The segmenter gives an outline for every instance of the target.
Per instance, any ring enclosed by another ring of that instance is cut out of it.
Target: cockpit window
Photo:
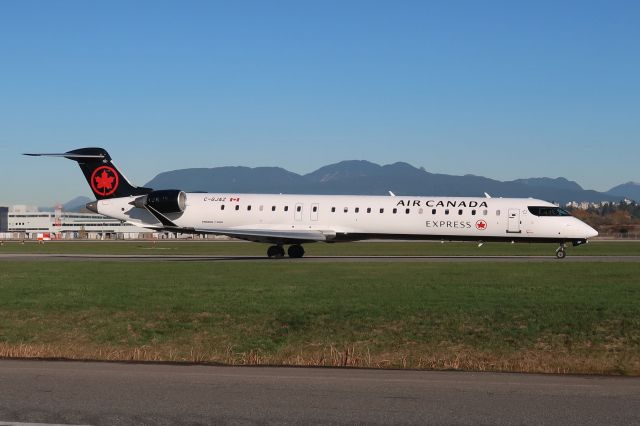
[[[571,216],[571,214],[565,210],[561,208],[557,207],[550,207],[544,206],[540,207],[536,206],[528,206],[529,212],[537,216]]]

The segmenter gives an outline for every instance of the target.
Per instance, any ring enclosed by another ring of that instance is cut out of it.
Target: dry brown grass
[[[592,353],[584,351],[578,354],[562,353],[540,350],[527,350],[498,355],[463,347],[451,347],[420,351],[413,347],[410,352],[384,353],[372,353],[367,346],[357,345],[340,348],[330,346],[290,349],[271,355],[259,351],[237,352],[230,346],[219,350],[194,347],[186,349],[167,346],[146,346],[134,347],[79,345],[64,346],[52,344],[12,344],[0,343],[0,358],[91,360],[102,361],[195,363],[246,366],[271,365],[317,367],[386,368],[398,368],[436,370],[445,370],[571,374],[640,375],[640,360],[635,353],[616,352],[604,353],[600,352]]]

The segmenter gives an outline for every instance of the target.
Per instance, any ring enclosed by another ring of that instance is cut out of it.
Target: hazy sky
[[[90,192],[77,165],[67,160],[21,157],[22,152],[60,152],[87,146],[104,146],[131,181],[142,185],[163,170],[229,165],[280,166],[301,174],[344,159],[364,159],[383,164],[405,161],[433,172],[482,175],[502,180],[526,177],[563,176],[600,191],[630,180],[640,181],[640,2],[636,1],[385,1],[121,1],[0,1],[0,204],[50,205]]]

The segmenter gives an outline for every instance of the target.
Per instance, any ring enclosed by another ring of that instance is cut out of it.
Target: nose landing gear
[[[566,256],[565,244],[566,243],[562,242],[556,251],[556,257],[559,259],[564,259]]]

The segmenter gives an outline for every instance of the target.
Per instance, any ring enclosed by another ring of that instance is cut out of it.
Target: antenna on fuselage
[[[389,190],[388,192],[390,196],[395,197],[395,194],[391,191]]]
[[[488,198],[493,198],[486,192],[484,192],[485,197]]]

